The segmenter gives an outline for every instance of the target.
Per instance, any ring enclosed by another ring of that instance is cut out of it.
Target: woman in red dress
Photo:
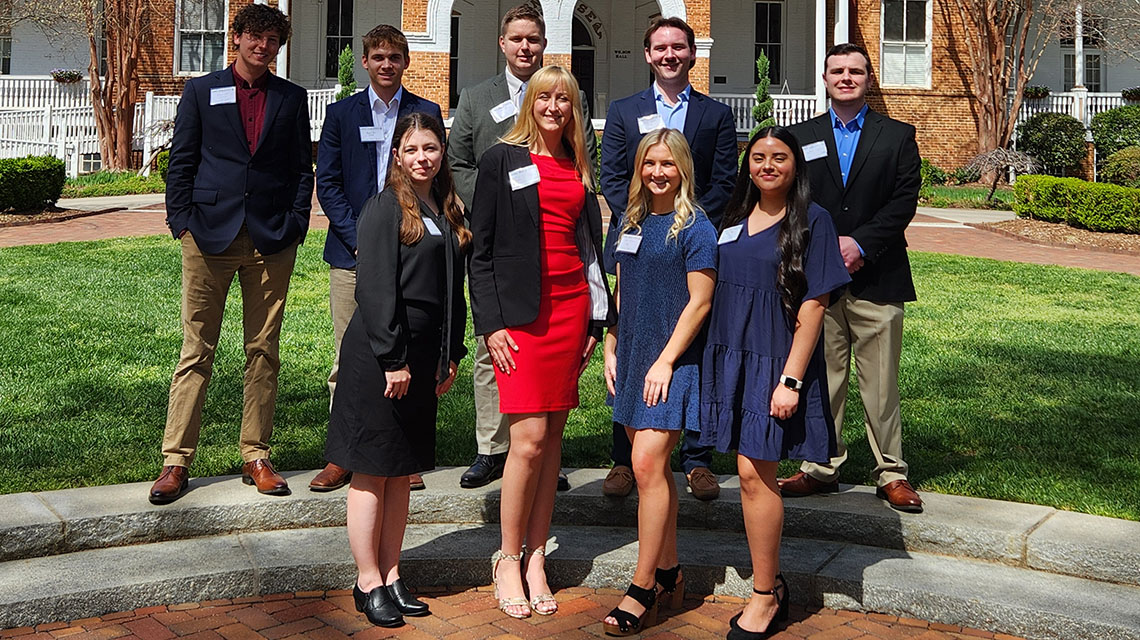
[[[578,378],[588,362],[603,328],[614,323],[613,304],[597,258],[601,255],[601,219],[596,195],[592,188],[592,158],[585,157],[585,135],[594,135],[583,120],[578,83],[566,69],[551,65],[532,75],[514,128],[481,156],[471,212],[473,251],[470,270],[472,312],[476,333],[484,336],[496,370],[501,412],[509,416],[511,444],[503,474],[501,496],[501,545],[491,564],[500,609],[509,616],[550,615],[558,608],[544,575],[545,545],[549,532],[561,455],[561,438],[569,410],[578,406]]]

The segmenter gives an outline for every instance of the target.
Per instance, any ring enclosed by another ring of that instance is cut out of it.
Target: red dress
[[[576,228],[585,200],[585,190],[571,160],[530,154],[539,172],[538,192],[540,215],[540,305],[537,319],[530,324],[507,328],[519,348],[513,355],[516,367],[509,375],[495,368],[500,397],[500,413],[535,413],[573,409],[579,405],[578,373],[587,338],[590,308],[589,290],[576,241]]]

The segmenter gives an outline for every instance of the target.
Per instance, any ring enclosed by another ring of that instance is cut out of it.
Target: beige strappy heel
[[[547,616],[556,613],[558,609],[558,604],[553,594],[549,593],[533,594],[528,604],[534,612],[540,615]],[[522,549],[523,554],[529,556],[540,555],[545,558],[545,550],[544,546],[537,547],[529,551],[525,545]]]
[[[501,560],[505,560],[515,562],[521,562],[523,554],[504,554],[501,550],[497,550],[493,555],[491,559],[491,567],[493,587],[493,594],[498,603],[498,608],[505,614],[512,618],[521,619],[529,618],[531,614],[530,609],[530,605],[524,597],[517,597],[502,599],[499,596],[499,588],[497,578],[497,568]],[[525,613],[519,613],[508,610],[509,607],[524,607],[527,609]]]

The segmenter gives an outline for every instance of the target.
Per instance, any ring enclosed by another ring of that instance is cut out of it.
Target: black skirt
[[[350,321],[342,341],[338,382],[331,412],[325,451],[325,460],[355,473],[386,477],[397,477],[432,470],[435,466],[436,421],[438,401],[436,394],[436,372],[440,356],[439,335],[429,338],[416,337],[408,343],[407,360],[411,376],[408,392],[402,399],[385,398],[386,379],[384,370],[372,352],[364,325],[357,312]]]

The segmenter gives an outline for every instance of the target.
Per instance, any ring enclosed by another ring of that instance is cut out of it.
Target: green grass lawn
[[[67,179],[61,197],[66,198],[127,195],[134,194],[163,193],[165,189],[165,183],[156,171],[147,177],[139,176],[133,171],[101,171]]]
[[[930,187],[930,196],[922,202],[923,206],[942,208],[962,208],[1012,210],[1013,198],[1013,192],[1010,187],[1002,185],[995,191],[992,201],[987,200],[990,190],[989,186],[974,185],[936,185]]]
[[[914,252],[912,258],[920,302],[908,305],[901,384],[905,452],[914,482],[923,490],[1046,504],[1066,509],[1140,520],[1140,306],[1140,279],[1131,276]],[[178,317],[179,245],[165,237],[155,237],[0,249],[0,493],[149,480],[158,473],[168,385],[181,340]],[[323,435],[327,424],[327,374],[333,351],[327,307],[327,269],[320,257],[325,233],[314,231],[300,251],[287,309],[273,459],[280,469],[314,468],[322,464]],[[237,441],[241,404],[240,302],[235,287],[205,408],[195,477],[239,472]],[[572,412],[565,443],[566,467],[606,466],[611,432],[598,361],[582,378],[582,409]],[[440,405],[438,463],[466,466],[474,454],[470,359],[463,363],[457,384]],[[857,396],[852,395],[847,422],[851,452],[842,480],[866,483],[871,465]],[[717,457],[715,471],[733,473],[732,458]]]

